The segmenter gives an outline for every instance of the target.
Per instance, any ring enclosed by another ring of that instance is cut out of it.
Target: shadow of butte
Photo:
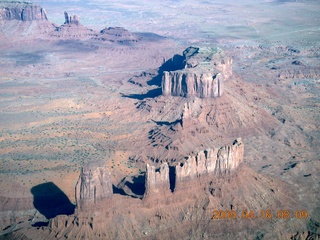
[[[58,215],[70,215],[74,213],[75,209],[75,205],[71,203],[71,202],[65,193],[57,186],[52,182],[44,183],[38,185],[31,188],[31,192],[33,195],[34,200],[33,201],[34,207],[43,215],[48,219],[56,217]]]

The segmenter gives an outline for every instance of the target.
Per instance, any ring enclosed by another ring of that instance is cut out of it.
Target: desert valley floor
[[[158,3],[121,1],[80,3],[38,0],[34,4],[14,1],[0,1],[0,239],[256,239],[320,239],[320,144],[319,140],[320,70],[320,5],[318,1],[244,1],[240,3],[231,1],[162,1]],[[228,160],[224,173],[190,176],[178,183],[177,171],[194,158],[198,168],[203,151],[208,162],[207,149],[223,148],[235,149],[236,143],[244,147],[243,155],[234,163]],[[202,92],[191,97],[189,80],[179,86],[175,79],[188,79],[191,74],[204,80],[207,65],[216,70],[219,96],[204,97]],[[103,169],[98,187],[94,186],[94,206],[82,199],[92,199],[76,188],[77,182],[90,181],[96,176],[96,171]],[[223,218],[212,219],[215,211],[236,211],[238,219]],[[158,181],[166,172],[171,191],[167,191]],[[177,88],[171,87],[168,94],[164,94],[166,75]],[[100,186],[103,193],[100,201],[95,199]],[[79,198],[89,207],[79,208]],[[268,210],[273,214],[269,219],[263,218]],[[111,194],[104,192],[106,185],[111,187]],[[254,217],[244,214],[243,210],[254,213]],[[86,166],[91,169],[87,180]],[[154,183],[149,179],[155,171]]]

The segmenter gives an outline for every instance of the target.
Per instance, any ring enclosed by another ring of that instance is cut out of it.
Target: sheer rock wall
[[[220,97],[223,93],[223,82],[229,79],[232,75],[232,60],[224,55],[221,49],[217,48],[204,48],[188,47],[183,53],[183,57],[172,59],[172,64],[176,66],[182,66],[181,69],[177,69],[173,71],[164,71],[162,77],[162,94],[165,96],[175,96],[188,97],[195,96],[199,98],[209,98]],[[179,58],[180,63],[175,62]]]
[[[145,183],[145,187],[146,191],[145,192],[145,196],[151,195],[154,194],[162,193],[166,191],[169,191],[169,167],[167,163],[163,163],[159,169],[157,169],[153,166],[150,166],[148,163],[146,169]]]
[[[24,21],[43,20],[48,20],[47,17],[45,9],[39,6],[30,3],[18,4],[13,3],[9,3],[5,6],[1,6],[0,4],[0,20],[15,20]]]
[[[77,206],[81,209],[95,204],[101,201],[112,197],[113,193],[112,182],[110,173],[106,167],[99,167],[95,168],[89,167],[83,167],[78,181],[76,185],[76,198]]]
[[[188,178],[199,177],[204,174],[213,174],[219,176],[230,174],[233,170],[237,168],[243,159],[244,149],[244,145],[240,137],[230,146],[226,146],[219,148],[209,149],[198,152],[198,154],[194,156],[188,156],[184,163],[180,163],[180,164],[176,166],[177,184],[178,184]]]
[[[163,95],[167,95],[187,97],[195,96],[199,98],[214,97],[220,97],[223,92],[223,79],[221,73],[209,72],[195,72],[187,70],[179,70],[177,71],[169,72],[165,71],[163,75],[163,79],[162,84]]]
[[[146,192],[145,196],[148,196],[152,194],[165,194],[171,189],[172,192],[180,188],[185,188],[185,181],[195,178],[199,178],[203,175],[225,176],[230,174],[235,169],[236,169],[243,160],[244,150],[244,145],[240,137],[235,140],[231,146],[226,146],[219,148],[209,149],[198,152],[195,156],[188,156],[184,162],[179,163],[174,167],[173,174],[170,174],[168,163],[163,163],[158,171],[154,166],[147,165],[146,172],[146,179],[145,184],[146,188]]]

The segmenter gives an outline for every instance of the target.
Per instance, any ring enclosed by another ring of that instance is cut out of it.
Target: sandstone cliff
[[[221,73],[209,72],[195,72],[187,69],[185,70],[180,70],[172,72],[164,72],[163,77],[162,85],[163,95],[167,95],[187,97],[194,96],[201,98],[212,97],[221,97],[223,90],[223,81]]]
[[[0,20],[15,20],[24,21],[43,20],[47,20],[47,17],[45,9],[39,6],[26,2],[20,3],[22,2],[5,2],[1,4],[0,5]]]
[[[153,166],[150,166],[148,163],[146,168],[145,183],[145,187],[146,191],[145,192],[145,196],[161,193],[162,194],[167,191],[169,191],[169,167],[167,163],[163,163],[159,169],[157,169]]]
[[[183,182],[193,178],[200,178],[202,175],[223,176],[229,175],[234,169],[236,169],[243,160],[244,148],[241,138],[237,138],[231,146],[226,146],[218,148],[203,150],[192,156],[188,156],[184,162],[180,162],[174,167],[169,167],[167,163],[162,164],[158,170],[153,166],[147,165],[146,172],[146,192],[145,196],[153,194],[164,194],[169,192],[169,190],[174,191],[182,186],[185,188],[185,184]]]
[[[162,94],[165,95],[188,97],[195,96],[200,98],[219,97],[223,94],[223,82],[232,76],[232,60],[224,55],[221,49],[217,48],[203,48],[189,47],[183,52],[183,56],[180,59],[182,68],[172,71],[164,71],[162,78]]]
[[[101,201],[112,197],[113,192],[110,172],[108,170],[106,167],[99,167],[95,168],[89,167],[83,167],[78,181],[76,185],[76,200],[77,206],[81,209],[97,203]]]
[[[232,146],[226,146],[219,148],[209,149],[198,152],[196,156],[188,156],[184,162],[182,162],[176,166],[176,184],[178,188],[181,182],[189,178],[195,177],[199,177],[204,174],[213,174],[217,176],[221,176],[229,174],[235,169],[239,166],[243,159],[244,149],[244,145],[240,137],[236,140],[235,140]]]

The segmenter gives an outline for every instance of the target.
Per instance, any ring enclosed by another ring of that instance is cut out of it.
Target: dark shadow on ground
[[[152,121],[158,125],[159,126],[173,126],[179,123],[182,125],[182,120],[180,119],[178,119],[172,122],[164,121],[156,121],[151,119],[151,121]]]
[[[174,192],[176,184],[176,168],[173,166],[169,166],[169,178],[170,188],[171,192]]]
[[[146,93],[138,94],[131,94],[125,95],[127,94],[122,94],[122,98],[123,97],[131,98],[139,100],[143,100],[147,98],[154,98],[159,96],[162,94],[162,90],[161,85],[163,73],[165,71],[173,71],[177,70],[182,69],[185,67],[185,59],[183,56],[176,54],[170,59],[164,62],[159,68],[156,76],[155,76],[146,83],[150,86],[158,86],[158,88],[154,89],[151,90]]]
[[[34,199],[33,203],[35,208],[43,215],[48,219],[56,217],[58,215],[69,215],[73,214],[75,209],[75,205],[71,203],[69,199],[63,191],[57,186],[52,182],[40,184],[35,186],[30,190],[33,195]]]
[[[131,190],[134,194],[138,195],[143,196],[145,192],[145,176],[143,175],[138,175],[140,176],[135,176],[132,178],[132,182],[127,182],[126,184]]]
[[[154,98],[160,96],[162,93],[162,89],[160,88],[155,88],[157,89],[153,89],[144,94],[130,94],[128,95],[122,94],[122,98],[123,97],[131,98],[139,100],[143,100],[147,98]]]
[[[162,77],[164,71],[174,71],[183,69],[185,66],[185,64],[184,57],[180,55],[176,54],[170,59],[163,63],[160,67],[156,76],[147,82],[148,85],[155,85],[161,87]]]
[[[42,227],[47,227],[49,225],[49,221],[47,222],[37,222],[32,225],[34,227],[39,227],[37,228]]]
[[[145,192],[145,175],[139,175],[137,176],[129,176],[122,179],[120,183],[116,186],[113,185],[113,190],[114,194],[118,194],[126,196],[130,196],[134,198],[142,198]]]
[[[114,185],[112,185],[113,189],[113,193],[115,194],[119,194],[124,196],[128,196],[128,193],[127,195],[123,189],[118,187]]]

